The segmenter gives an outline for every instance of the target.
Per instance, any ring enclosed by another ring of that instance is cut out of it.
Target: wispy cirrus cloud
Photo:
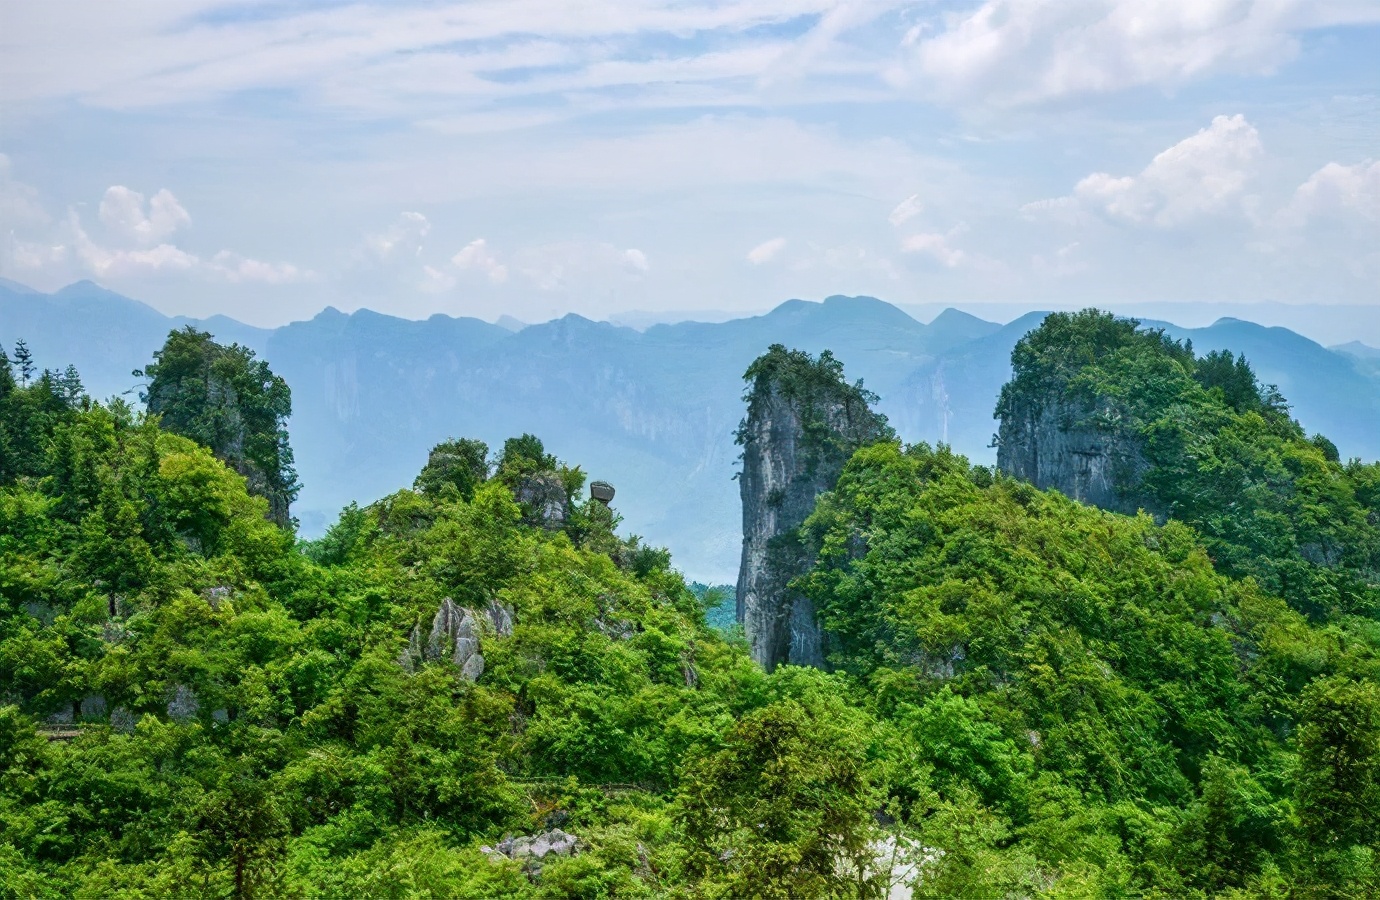
[[[787,244],[787,239],[783,237],[776,237],[765,241],[753,247],[746,255],[746,260],[754,265],[761,265],[771,261],[782,251]]]

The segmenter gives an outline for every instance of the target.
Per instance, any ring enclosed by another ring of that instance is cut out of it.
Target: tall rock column
[[[877,397],[844,380],[842,365],[826,350],[817,359],[777,344],[750,366],[746,373],[748,410],[736,437],[742,448],[743,467],[739,476],[743,513],[743,547],[737,589],[737,613],[756,661],[769,671],[782,663],[822,666],[824,662],[822,637],[811,601],[788,589],[789,582],[807,569],[810,562],[799,537],[799,529],[814,508],[816,497],[834,487],[845,463],[858,447],[895,437],[884,417],[871,411],[868,404]]]
[[[1108,510],[1133,514],[1141,507],[1157,512],[1140,487],[1149,466],[1137,408],[1141,398],[1099,388],[1105,382],[1118,382],[1114,374],[1129,353],[1152,353],[1166,368],[1160,380],[1182,373],[1182,365],[1191,365],[1192,353],[1156,330],[1138,331],[1139,322],[1092,310],[1075,313],[1054,313],[1016,343],[1011,355],[1013,377],[1002,389],[994,416],[1001,421],[996,439],[998,469],[1042,489],[1054,488],[1073,499]]]

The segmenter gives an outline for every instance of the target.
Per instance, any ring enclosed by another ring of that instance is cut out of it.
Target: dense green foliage
[[[22,377],[0,370],[0,897],[639,897],[878,897],[903,874],[919,897],[1133,896],[1362,897],[1380,893],[1380,629],[1333,603],[1326,622],[1266,582],[1238,576],[1194,526],[1099,511],[976,468],[950,452],[883,441],[858,450],[799,535],[817,562],[795,585],[812,600],[828,630],[829,673],[784,665],[768,676],[752,663],[735,631],[709,625],[732,602],[725,589],[686,584],[664,552],[616,534],[616,514],[580,494],[584,473],[557,460],[530,434],[511,439],[494,458],[477,440],[439,444],[412,489],[346,511],[321,541],[299,542],[267,520],[268,504],[208,449],[119,403],[93,404],[69,374]],[[472,682],[446,657],[402,665],[413,630],[425,637],[446,598],[468,610],[507,609],[512,633],[482,627],[483,673]],[[530,866],[483,851],[508,833],[532,835],[557,826],[579,837],[578,852]],[[1351,502],[1376,509],[1369,467],[1331,462],[1320,445],[1290,435],[1288,446],[1349,479]],[[1206,393],[1243,397],[1241,363],[1223,358],[1203,366]],[[523,503],[535,484],[553,488],[569,508],[556,520]]]
[[[43,449],[43,465],[0,486],[0,896],[162,896],[189,892],[211,896],[633,896],[756,880],[758,864],[797,878],[789,844],[818,845],[820,834],[803,826],[769,843],[787,848],[786,860],[752,856],[713,872],[690,865],[679,794],[722,791],[710,759],[735,743],[734,721],[754,711],[826,717],[844,685],[822,672],[770,678],[749,663],[744,650],[704,624],[702,606],[660,552],[612,534],[613,515],[597,501],[577,502],[563,530],[526,525],[512,486],[550,466],[569,484],[582,477],[552,460],[530,436],[513,441],[467,498],[448,480],[435,492],[400,491],[366,508],[349,508],[323,541],[298,545],[265,518],[266,504],[209,451],[118,404],[107,407],[84,400],[41,418],[5,418],[20,439]],[[484,637],[485,674],[472,684],[444,660],[407,672],[397,661],[415,624],[426,629],[444,596],[474,607],[496,600],[514,613],[512,635]],[[477,849],[509,832],[535,833],[553,822],[580,836],[581,854],[546,864],[535,884],[514,863],[492,862]],[[802,752],[852,754],[867,737],[864,723],[810,737]],[[7,386],[4,403],[47,403],[43,381]],[[806,865],[824,866],[816,849]]]
[[[1380,767],[1377,727],[1380,632],[1362,627],[1319,629],[1254,583],[1219,575],[1190,527],[1103,512],[974,467],[948,452],[883,444],[859,451],[806,525],[820,558],[814,572],[798,582],[832,633],[831,663],[870,686],[870,706],[904,735],[897,759],[916,786],[911,814],[924,834],[937,814],[924,811],[929,790],[949,804],[971,803],[992,834],[982,865],[1025,885],[1061,875],[1070,891],[1109,895],[1157,890],[1176,896],[1198,891],[1261,890],[1283,872],[1297,886],[1326,895],[1336,884],[1341,859],[1359,895],[1380,888],[1371,797]],[[892,787],[897,797],[909,797],[904,780]]]
[[[1224,351],[1196,359],[1191,346],[1178,344],[1158,331],[1138,329],[1138,322],[1090,310],[1074,314],[1056,313],[1018,343],[1011,357],[1015,375],[1002,391],[996,415],[1006,418],[1053,402],[1078,413],[1077,425],[1088,425],[1137,447],[1145,462],[1139,481],[1121,487],[1152,514],[1190,523],[1199,533],[1221,571],[1254,579],[1318,621],[1351,614],[1380,619],[1380,463],[1340,462],[1336,447],[1323,436],[1307,437],[1276,388],[1259,385],[1247,361]]]
[[[149,379],[141,398],[151,412],[161,416],[163,428],[209,447],[217,457],[248,479],[251,491],[269,500],[271,517],[285,528],[289,523],[289,506],[299,490],[285,423],[291,412],[291,392],[286,382],[270,370],[266,362],[256,359],[253,351],[236,344],[226,347],[214,342],[211,335],[189,326],[180,331],[173,331],[151,364],[133,374]]]

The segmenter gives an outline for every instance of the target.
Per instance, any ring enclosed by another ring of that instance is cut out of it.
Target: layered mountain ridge
[[[222,318],[203,320],[167,317],[136,301],[84,282],[47,296],[0,285],[0,343],[25,338],[39,366],[58,368],[77,361],[88,391],[101,398],[138,388],[129,371],[146,363],[171,329],[191,324],[256,351],[293,389],[291,429],[302,491],[293,509],[307,535],[319,534],[350,501],[366,502],[391,491],[420,468],[430,447],[449,437],[475,437],[495,445],[512,434],[539,433],[558,456],[582,461],[591,476],[615,482],[627,528],[673,550],[677,561],[695,579],[729,582],[738,569],[740,546],[735,430],[741,418],[742,371],[775,341],[814,354],[828,348],[880,398],[877,406],[904,440],[949,444],[976,462],[993,463],[994,404],[1010,372],[1010,349],[1046,315],[1034,312],[1003,325],[950,309],[926,325],[891,304],[872,298],[832,297],[821,303],[789,300],[767,314],[723,322],[652,325],[641,331],[573,316],[518,328],[440,315],[416,322],[369,311],[326,310],[311,319],[267,331]],[[1279,384],[1306,428],[1332,436],[1344,457],[1380,458],[1380,375],[1351,356],[1329,350],[1287,331],[1225,320],[1203,329],[1170,329],[1202,350],[1223,346],[1247,355],[1263,382]]]

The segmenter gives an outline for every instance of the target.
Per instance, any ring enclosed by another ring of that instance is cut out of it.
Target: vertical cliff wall
[[[1072,499],[1108,510],[1134,514],[1142,501],[1136,488],[1148,466],[1139,442],[1114,428],[1096,424],[1107,418],[1082,404],[1056,396],[1014,404],[1002,417],[997,440],[997,463],[1001,471],[1031,483],[1041,489],[1054,488]]]
[[[1095,310],[1051,314],[1016,343],[1011,354],[1012,378],[1002,387],[995,415],[1000,421],[997,442],[998,468],[1041,489],[1053,488],[1074,499],[1108,510],[1134,514],[1140,507],[1157,514],[1162,512],[1145,493],[1144,482],[1148,469],[1145,423],[1173,402],[1173,387],[1190,378],[1194,363],[1191,346],[1182,346],[1156,329],[1140,329],[1138,322]]]
[[[842,365],[825,350],[818,359],[776,344],[746,371],[748,412],[737,433],[744,463],[739,477],[743,516],[743,544],[737,589],[738,611],[755,660],[769,670],[782,663],[823,666],[823,639],[811,603],[788,589],[789,582],[808,568],[809,561],[798,537],[798,530],[812,510],[818,495],[833,488],[847,460],[859,446],[894,437],[884,417],[872,412],[868,404],[876,399],[858,384],[850,385],[843,378]]]

